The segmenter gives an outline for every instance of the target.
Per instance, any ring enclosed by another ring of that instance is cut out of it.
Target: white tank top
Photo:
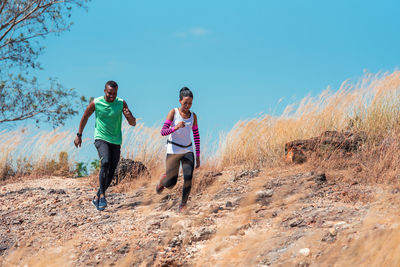
[[[185,146],[186,146],[192,143],[191,136],[192,128],[194,119],[193,118],[193,111],[188,119],[184,119],[180,114],[178,108],[174,108],[175,112],[173,120],[170,127],[174,127],[182,121],[186,122],[185,123],[185,127],[179,129],[174,132],[168,136],[168,140],[174,143]],[[180,147],[170,143],[167,143],[167,154],[184,154],[190,152],[194,152],[192,145],[186,148]]]

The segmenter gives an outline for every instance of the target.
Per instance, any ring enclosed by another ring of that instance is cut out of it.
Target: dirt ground
[[[137,181],[130,185],[132,189],[125,192],[119,188],[112,187],[107,197],[109,205],[104,212],[97,211],[90,202],[95,189],[89,178],[73,178],[47,177],[14,181],[0,186],[0,265],[7,266],[261,266],[400,266],[400,189],[393,186],[373,185],[344,181],[338,172],[315,172],[294,166],[283,169],[256,170],[234,169],[219,172],[198,172],[195,176],[192,192],[186,212],[178,213],[177,208],[180,200],[182,179],[174,189],[164,191],[160,196],[155,193],[156,178]]]

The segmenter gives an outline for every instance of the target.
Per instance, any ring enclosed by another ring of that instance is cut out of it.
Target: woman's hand
[[[197,157],[196,160],[196,168],[199,168],[200,166],[200,158]]]
[[[176,125],[174,127],[175,130],[177,130],[181,128],[185,127],[185,123],[186,122],[182,121],[180,122]]]

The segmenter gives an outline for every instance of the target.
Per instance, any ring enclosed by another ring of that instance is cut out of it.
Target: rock
[[[213,214],[214,213],[217,213],[222,210],[223,210],[223,208],[219,206],[212,209]]]
[[[319,173],[321,174],[317,174],[314,179],[314,181],[318,184],[322,184],[326,182],[327,181],[325,173]]]
[[[119,162],[115,172],[115,178],[112,183],[111,186],[116,185],[120,183],[123,180],[127,178],[134,179],[138,177],[140,175],[148,175],[149,173],[148,169],[147,168],[142,162],[129,159],[124,159],[122,158]]]
[[[296,147],[290,147],[287,152],[285,150],[285,160],[290,163],[300,164],[304,163],[307,159],[307,158],[305,154],[300,148]]]
[[[256,194],[256,202],[260,203],[261,205],[265,205],[265,206],[269,204],[270,203],[270,199],[268,198],[271,198],[273,194],[273,190],[271,189],[267,190],[258,191]]]
[[[216,172],[210,171],[212,172],[208,172],[203,176],[206,177],[217,177],[222,175],[224,173],[220,172]]]
[[[304,220],[300,218],[297,218],[293,219],[293,220],[289,222],[289,226],[292,227],[297,227],[302,226],[302,225],[304,221]]]
[[[12,224],[14,225],[18,225],[23,223],[25,221],[22,219],[16,219],[18,220],[14,220]]]
[[[272,197],[273,193],[273,190],[271,189],[267,190],[258,191],[256,194],[257,194],[257,198],[267,198]]]
[[[301,262],[297,264],[296,267],[308,267],[311,265],[307,262]]]
[[[353,152],[358,150],[366,138],[366,133],[337,132],[339,131],[326,131],[318,137],[314,137],[309,139],[292,141],[285,144],[285,158],[287,162],[299,164],[304,163],[307,159],[307,154],[317,152],[322,155],[326,157],[330,157],[333,153],[337,153],[339,151],[352,155],[347,152]]]
[[[125,254],[129,252],[129,248],[130,248],[129,244],[126,244],[121,248],[116,251],[121,254]]]
[[[50,189],[49,192],[49,194],[66,194],[65,190],[61,189]]]
[[[400,191],[400,189],[398,187],[394,188],[391,192],[393,194],[398,194]]]
[[[227,201],[225,205],[226,208],[230,208],[233,207],[233,206],[232,202],[228,201]]]
[[[236,181],[240,179],[241,178],[247,177],[252,178],[258,176],[258,175],[260,172],[260,170],[259,169],[255,169],[253,170],[244,170],[242,171],[234,177],[233,181]]]
[[[334,242],[336,239],[337,232],[336,229],[332,228],[323,236],[324,237],[320,240],[324,242],[330,243]]]
[[[193,242],[197,242],[210,239],[211,237],[216,231],[215,229],[210,229],[205,227],[201,227],[199,230],[195,231],[191,238],[190,242],[193,243]]]
[[[332,236],[336,236],[337,234],[337,233],[336,229],[332,228],[329,230],[330,235]]]
[[[177,235],[173,237],[170,241],[168,245],[168,246],[172,248],[176,247],[180,247],[182,243],[182,239],[181,239],[180,235]]]
[[[303,248],[299,250],[299,252],[301,255],[306,256],[306,257],[310,255],[310,249],[308,248]]]

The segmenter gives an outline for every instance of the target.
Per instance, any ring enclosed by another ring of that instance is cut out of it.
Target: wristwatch
[[[78,131],[77,135],[78,137],[82,137],[82,133],[81,135]]]

